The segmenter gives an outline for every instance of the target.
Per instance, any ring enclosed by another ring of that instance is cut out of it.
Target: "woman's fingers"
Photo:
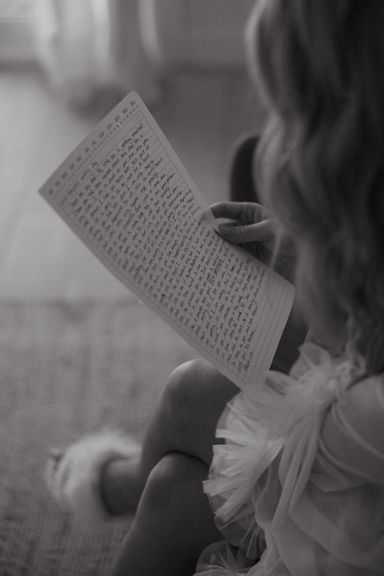
[[[242,224],[251,224],[261,219],[265,218],[265,209],[260,205],[256,203],[236,202],[219,202],[211,206],[211,210],[214,216],[219,219],[222,218],[235,220]]]
[[[221,236],[228,241],[233,243],[240,244],[251,242],[259,242],[265,244],[274,241],[276,232],[275,223],[272,219],[266,219],[256,223],[248,225],[237,225],[236,223],[224,224],[219,224],[219,231]]]
[[[256,203],[238,202],[220,202],[211,206],[211,210],[216,219],[221,219],[228,220],[228,222],[220,223],[218,227],[219,232],[223,238],[230,242],[238,244],[245,244],[255,242],[266,244],[273,244],[276,232],[276,222],[271,211],[261,205]]]

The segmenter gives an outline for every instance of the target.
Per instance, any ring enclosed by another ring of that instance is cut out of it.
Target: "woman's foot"
[[[135,511],[141,490],[138,481],[139,462],[141,449],[138,443],[130,437],[114,431],[106,431],[100,433],[87,436],[62,451],[57,450],[52,453],[47,465],[45,473],[46,483],[56,501],[70,511],[74,522],[79,528],[94,529],[102,525],[107,521],[120,516],[125,516]]]

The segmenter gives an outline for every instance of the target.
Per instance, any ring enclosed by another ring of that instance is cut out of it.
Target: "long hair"
[[[369,372],[384,370],[384,32],[384,0],[258,0],[248,26],[248,46],[251,56],[254,78],[270,110],[270,118],[260,147],[258,163],[260,168],[261,188],[278,215],[287,234],[297,240],[297,258],[296,283],[310,321],[332,332],[342,334],[349,346],[364,358]]]

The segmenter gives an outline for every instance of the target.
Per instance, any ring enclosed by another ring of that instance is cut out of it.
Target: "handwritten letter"
[[[96,128],[64,162],[43,186],[41,193],[84,242],[123,283],[149,305],[193,346],[239,386],[251,393],[258,382],[263,380],[272,360],[292,305],[293,297],[292,286],[245,252],[221,239],[214,229],[214,219],[205,200],[199,193],[169,143],[137,94],[130,93]]]

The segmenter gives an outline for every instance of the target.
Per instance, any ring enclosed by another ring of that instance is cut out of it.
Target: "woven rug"
[[[0,303],[0,572],[4,576],[45,576],[108,575],[127,529],[125,524],[109,524],[98,536],[80,535],[72,529],[69,517],[52,501],[44,485],[43,472],[50,447],[66,445],[84,434],[106,427],[117,427],[141,437],[169,372],[180,363],[194,356],[193,351],[167,326],[133,296],[128,295],[126,300],[110,303],[89,301],[79,302],[20,303],[14,302]]]

